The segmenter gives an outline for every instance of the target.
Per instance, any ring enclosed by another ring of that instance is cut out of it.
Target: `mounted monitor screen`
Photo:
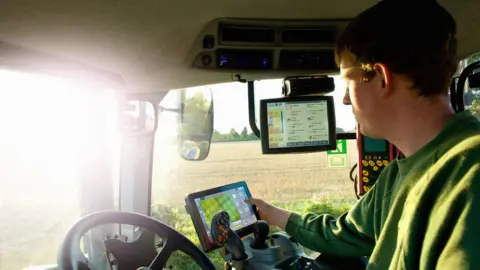
[[[365,153],[370,153],[368,154],[375,153],[381,153],[388,152],[388,144],[386,140],[380,139],[375,139],[365,136],[363,136],[364,144],[364,149]]]
[[[262,150],[264,154],[274,154],[304,152],[314,152],[332,150],[336,150],[336,126],[333,97],[329,96],[310,96],[308,97],[285,98],[261,100],[261,108],[260,112],[261,122],[261,130]]]

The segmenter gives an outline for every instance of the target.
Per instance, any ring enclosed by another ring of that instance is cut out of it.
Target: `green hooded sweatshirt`
[[[454,116],[435,138],[418,151],[409,157],[392,161],[382,172],[373,188],[355,204],[353,208],[336,219],[329,214],[319,215],[310,213],[303,216],[294,213],[290,216],[285,231],[295,238],[304,246],[313,250],[335,256],[342,257],[370,256],[367,269],[421,269],[480,269],[480,121],[468,112],[461,112]]]

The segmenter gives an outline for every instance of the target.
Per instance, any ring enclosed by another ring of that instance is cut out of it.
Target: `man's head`
[[[385,128],[392,119],[388,112],[394,112],[397,106],[408,106],[416,100],[429,100],[433,102],[440,97],[447,94],[450,80],[457,68],[456,47],[456,27],[455,22],[451,15],[434,1],[392,0],[384,0],[362,13],[354,19],[338,39],[336,49],[336,59],[347,84],[347,93],[344,102],[353,105],[354,112],[364,134],[373,137],[385,137]]]

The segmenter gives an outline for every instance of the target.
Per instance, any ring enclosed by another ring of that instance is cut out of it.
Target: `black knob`
[[[255,223],[253,228],[254,240],[251,244],[252,249],[267,249],[268,247],[268,243],[267,245],[266,240],[269,234],[269,227],[268,223],[262,220],[260,220]]]
[[[204,55],[201,57],[201,61],[204,66],[209,66],[212,62],[212,57],[209,55]]]

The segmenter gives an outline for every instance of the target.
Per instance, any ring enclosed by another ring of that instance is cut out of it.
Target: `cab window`
[[[466,109],[470,111],[474,115],[480,118],[480,86],[477,84],[480,84],[478,77],[475,78],[478,78],[473,81],[468,80],[466,81],[465,90],[465,105]],[[461,72],[464,68],[473,63],[480,62],[480,53],[476,53],[460,62],[459,72],[460,70]],[[480,69],[477,69],[472,72],[474,74],[480,74]],[[474,85],[470,85],[470,82],[474,83]]]
[[[198,238],[190,218],[184,208],[184,199],[187,194],[239,181],[246,181],[253,196],[267,200],[282,207],[301,213],[310,212],[340,214],[349,209],[356,200],[353,183],[349,177],[350,170],[357,160],[356,140],[347,141],[347,158],[345,163],[335,167],[330,165],[327,153],[323,152],[303,154],[262,155],[260,140],[252,133],[249,125],[247,87],[244,83],[236,82],[205,86],[213,92],[214,108],[214,134],[209,156],[203,161],[187,161],[179,156],[173,132],[169,132],[168,123],[169,113],[161,113],[159,128],[156,134],[153,166],[152,189],[152,215],[173,227],[198,245]],[[355,132],[356,124],[351,107],[343,105],[342,101],[345,93],[345,88],[342,79],[335,77],[336,89],[333,94],[335,101],[337,132]],[[255,82],[256,104],[261,99],[281,97],[282,80],[264,80]],[[172,264],[187,268],[195,264],[180,254],[171,258]],[[223,261],[216,250],[208,256],[220,267]],[[259,111],[256,105],[257,126],[258,124]]]

